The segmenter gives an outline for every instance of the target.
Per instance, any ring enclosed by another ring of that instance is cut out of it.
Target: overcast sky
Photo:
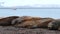
[[[26,6],[24,5],[32,6],[36,6],[40,4],[41,6],[41,4],[45,5],[50,4],[58,4],[59,5],[60,4],[60,0],[0,0],[0,2],[4,2],[4,4],[0,4],[5,7],[17,6]]]

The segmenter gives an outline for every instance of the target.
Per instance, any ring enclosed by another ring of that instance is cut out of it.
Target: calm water
[[[15,15],[16,17],[16,15],[21,16],[35,16],[46,17],[59,18],[60,18],[60,9],[19,9],[15,10],[11,9],[0,9],[0,16],[11,16]]]

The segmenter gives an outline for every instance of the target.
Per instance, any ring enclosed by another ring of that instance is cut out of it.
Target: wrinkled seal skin
[[[11,22],[13,19],[19,18],[19,16],[9,16],[11,17],[7,17],[0,19],[0,26],[8,26],[12,25]]]
[[[13,25],[17,27],[30,28],[43,28],[41,27],[45,28],[48,27],[48,23],[49,23],[54,19],[50,18],[40,18],[30,17],[26,18],[27,17],[23,18],[21,19],[23,20],[19,19],[15,20],[17,19],[13,20],[12,24],[14,21],[15,25]]]
[[[53,30],[59,30],[60,26],[60,20],[55,20],[53,21],[48,24],[48,29]]]

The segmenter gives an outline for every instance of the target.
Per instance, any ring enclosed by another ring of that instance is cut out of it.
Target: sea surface
[[[60,9],[15,9],[17,10],[11,9],[0,9],[0,15],[1,17],[10,16],[34,16],[45,17],[49,17],[56,18],[60,18]]]

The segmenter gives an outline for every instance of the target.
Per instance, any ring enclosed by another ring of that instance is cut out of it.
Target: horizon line
[[[60,9],[60,8],[0,8],[1,9]]]

